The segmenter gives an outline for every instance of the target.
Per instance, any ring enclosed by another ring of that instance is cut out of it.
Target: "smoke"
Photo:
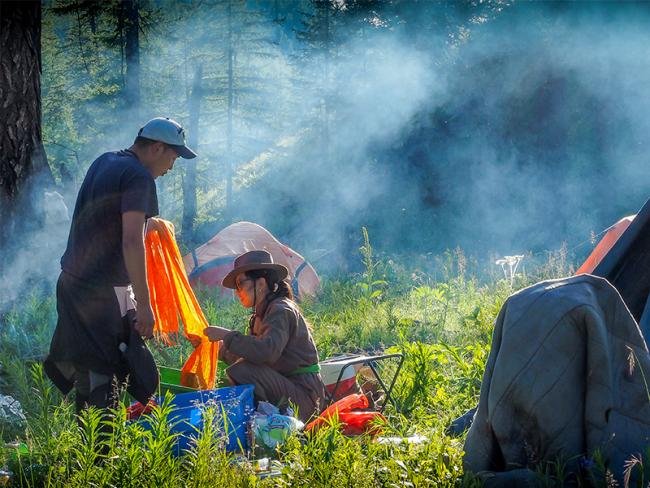
[[[378,2],[377,10],[353,15],[354,3],[337,2],[339,10],[330,14],[328,41],[305,25],[307,14],[318,15],[311,2],[236,2],[231,24],[235,54],[233,68],[232,133],[228,125],[228,22],[224,2],[175,3],[150,15],[155,20],[141,37],[141,120],[106,95],[119,86],[119,52],[85,50],[85,59],[65,57],[76,48],[77,25],[62,17],[45,16],[44,39],[44,129],[51,164],[73,168],[73,180],[63,193],[69,207],[87,167],[101,152],[128,147],[141,124],[151,117],[165,114],[189,126],[188,102],[197,65],[203,66],[199,127],[197,242],[205,241],[224,227],[225,179],[229,162],[234,170],[234,202],[232,219],[256,221],[316,263],[319,271],[355,258],[363,226],[367,226],[374,247],[387,253],[436,253],[459,246],[480,256],[495,252],[504,255],[558,248],[565,240],[580,258],[589,251],[588,237],[641,207],[647,197],[649,130],[650,35],[647,31],[648,8],[645,4],[576,2],[567,4],[483,2],[463,10],[453,2]],[[180,225],[185,161],[179,160],[174,171],[158,180],[161,216]],[[34,267],[23,257],[12,273],[16,277]],[[57,267],[62,250],[39,253]],[[93,67],[94,76],[85,71],[84,63]],[[318,261],[325,253],[333,259]]]
[[[298,66],[301,79],[310,81],[303,92],[297,86],[293,95],[298,108],[292,129],[296,135],[294,143],[275,159],[268,161],[266,175],[239,193],[236,206],[239,218],[257,221],[273,230],[293,245],[316,258],[326,253],[336,255],[334,262],[354,258],[361,225],[367,225],[391,206],[395,193],[410,189],[403,186],[403,165],[397,158],[386,165],[382,152],[389,141],[395,140],[422,106],[441,97],[441,82],[427,53],[414,49],[402,40],[380,29],[368,29],[363,38],[344,43],[322,55],[322,48]],[[392,224],[385,222],[380,227],[387,228]]]
[[[641,207],[647,197],[648,165],[648,79],[650,72],[647,5],[601,3],[558,6],[539,3],[523,3],[504,9],[492,18],[463,25],[463,34],[442,52],[431,49],[444,43],[437,37],[415,48],[411,38],[391,29],[378,29],[365,39],[342,45],[339,50],[354,55],[331,60],[325,94],[305,104],[307,114],[327,96],[330,120],[326,146],[313,119],[301,118],[302,126],[311,127],[284,161],[276,161],[272,173],[242,195],[242,216],[279,227],[295,247],[352,253],[358,243],[361,225],[368,225],[375,246],[388,252],[438,252],[458,246],[481,255],[495,252],[502,255],[559,248],[564,241],[579,259],[590,250],[589,237]],[[308,64],[301,68],[316,80],[322,72]]]
[[[58,191],[48,190],[43,184],[36,184],[27,190],[30,195],[28,200],[32,202],[33,211],[25,211],[20,219],[29,219],[14,235],[14,243],[3,248],[4,264],[0,270],[0,314],[4,313],[8,308],[26,298],[29,293],[37,289],[45,293],[53,293],[55,280],[60,269],[59,259],[65,250],[71,215],[62,195]]]
[[[437,165],[440,176],[456,181],[456,188],[447,188],[443,195],[443,205],[458,213],[443,221],[453,244],[472,246],[473,240],[482,247],[502,250],[504,254],[525,250],[558,247],[563,240],[573,244],[588,240],[590,230],[599,231],[641,207],[647,197],[648,157],[648,78],[650,74],[647,31],[644,27],[649,12],[646,6],[606,4],[588,6],[577,4],[560,10],[539,4],[516,5],[492,23],[480,26],[459,55],[462,59],[449,74],[449,89],[442,108],[449,115],[443,118],[450,126],[444,136],[435,146],[448,154],[449,165]]]

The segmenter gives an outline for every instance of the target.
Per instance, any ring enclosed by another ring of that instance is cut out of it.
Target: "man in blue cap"
[[[138,400],[146,402],[157,386],[157,372],[150,353],[141,339],[153,336],[154,320],[147,281],[144,239],[146,220],[158,214],[158,201],[154,180],[171,170],[178,156],[189,159],[197,156],[186,144],[183,126],[168,118],[156,117],[141,128],[132,146],[127,149],[103,154],[90,166],[78,194],[66,250],[61,260],[62,271],[57,283],[57,324],[45,364],[46,373],[65,394],[75,387],[77,413],[87,406],[104,408],[116,405],[115,384],[124,380],[128,374],[133,391],[129,390]]]

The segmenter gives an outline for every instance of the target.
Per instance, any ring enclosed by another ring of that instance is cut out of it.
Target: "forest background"
[[[171,116],[183,123],[200,157],[194,161],[178,160],[175,170],[158,181],[162,216],[175,222],[183,250],[193,249],[233,221],[248,220],[261,224],[312,260],[320,272],[355,271],[362,226],[367,226],[378,253],[426,257],[459,247],[481,259],[526,252],[537,255],[565,244],[579,259],[589,252],[592,235],[642,206],[647,194],[649,133],[648,128],[649,35],[644,27],[650,8],[647,3],[376,0],[116,1],[63,0],[43,2],[41,29],[42,138],[52,179],[46,189],[58,189],[71,213],[77,190],[89,164],[102,152],[127,147],[144,122],[155,115]],[[49,239],[48,253],[34,253],[31,248],[45,236],[65,234],[55,217],[53,227],[32,225],[27,234],[4,243],[6,284],[17,289],[17,281],[39,270],[55,271],[65,238]],[[32,202],[42,203],[41,213],[53,212],[39,185],[29,190]]]

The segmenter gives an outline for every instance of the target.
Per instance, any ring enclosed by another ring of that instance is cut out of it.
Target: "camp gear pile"
[[[351,394],[339,400],[331,405],[320,414],[321,415],[306,426],[306,430],[309,431],[316,429],[335,420],[341,423],[342,432],[347,435],[359,435],[365,433],[375,435],[382,432],[382,424],[386,424],[386,419],[381,413],[371,410],[367,410],[369,407],[369,402],[367,398],[364,394]]]
[[[290,434],[304,430],[304,423],[294,417],[294,413],[291,407],[287,407],[283,415],[276,406],[266,402],[260,401],[253,416],[251,428],[253,441],[256,446],[262,450],[267,450],[272,453],[287,440]]]

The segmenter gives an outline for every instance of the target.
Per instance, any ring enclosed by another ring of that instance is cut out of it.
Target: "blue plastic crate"
[[[205,390],[175,395],[171,403],[174,408],[168,419],[175,424],[170,431],[179,435],[177,445],[177,455],[181,454],[191,446],[192,439],[197,437],[203,426],[203,417],[202,413],[208,406],[213,406],[225,415],[218,415],[219,428],[225,435],[227,431],[226,451],[231,452],[237,452],[248,449],[247,430],[247,424],[254,412],[253,395],[253,385],[241,385],[233,387],[226,387],[213,390]],[[159,397],[156,401],[161,404],[163,399]],[[145,428],[149,426],[144,422]]]

